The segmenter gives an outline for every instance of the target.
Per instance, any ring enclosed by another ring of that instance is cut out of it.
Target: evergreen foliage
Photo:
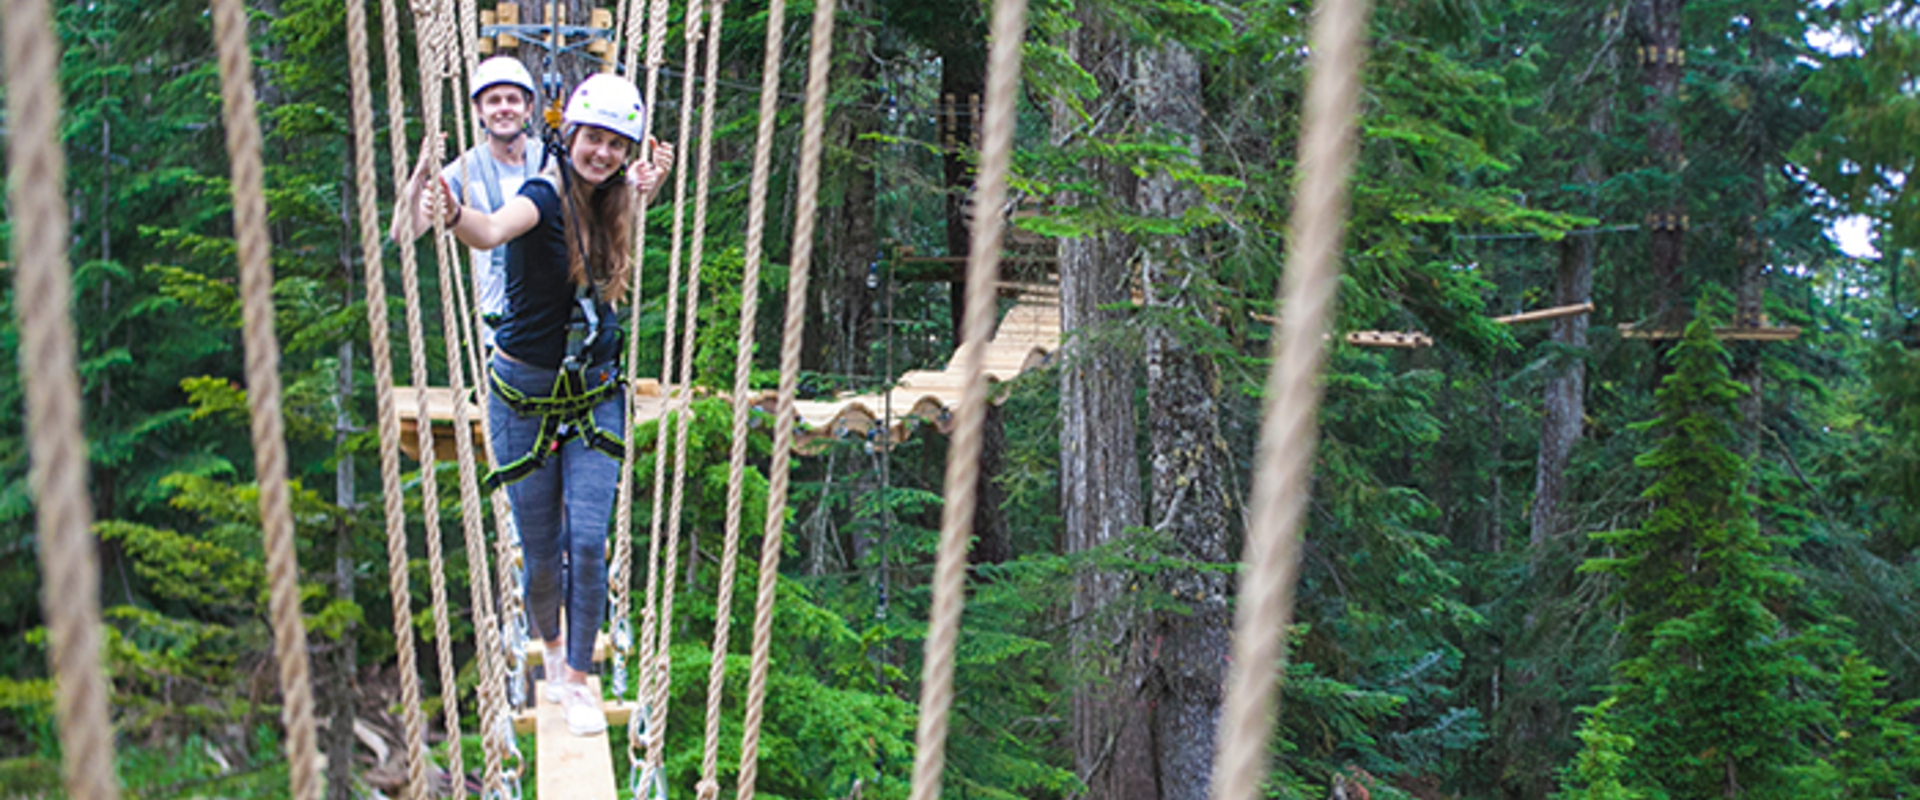
[[[1422,330],[1439,345],[1419,352],[1332,346],[1298,599],[1273,759],[1272,797],[1324,798],[1338,778],[1385,798],[1920,798],[1920,358],[1914,351],[1920,204],[1910,189],[1918,8],[1909,0],[1689,0],[1680,23],[1687,70],[1670,104],[1644,93],[1640,2],[1409,0],[1375,4],[1338,330]],[[218,84],[203,3],[98,0],[59,4],[77,327],[122,777],[134,797],[283,797],[285,783],[251,469]],[[1125,308],[1107,328],[1077,332],[1138,360],[1151,327],[1212,362],[1234,550],[1253,463],[1272,329],[1292,192],[1311,3],[1301,0],[1074,0],[1034,4],[1015,161],[1022,227],[1058,239],[1115,231],[1158,259],[1173,236],[1192,246],[1181,310]],[[343,7],[332,0],[253,3],[304,605],[315,651],[348,648],[361,682],[390,681],[394,652],[378,481],[329,492],[341,467],[378,474],[351,170]],[[946,439],[922,424],[906,442],[838,441],[796,460],[759,783],[765,797],[906,797]],[[1060,371],[1049,367],[998,387],[1007,560],[970,569],[946,793],[1065,800],[1088,792],[1074,755],[1073,698],[1125,652],[1077,656],[1075,632],[1121,620],[1186,620],[1199,607],[1168,576],[1227,573],[1156,528],[1166,497],[1127,536],[1085,552],[1062,552]],[[823,234],[813,280],[871,321],[870,341],[812,319],[803,395],[889,386],[903,371],[943,365],[954,351],[946,267],[899,261],[892,246],[944,253],[949,198],[946,77],[964,84],[984,63],[984,16],[977,2],[843,3],[824,199],[829,220],[868,214],[877,254]],[[729,404],[709,396],[693,406],[667,765],[675,793],[698,775],[710,632],[717,617],[734,621],[722,731],[722,783],[736,770],[753,593],[713,607],[728,474]],[[19,370],[0,370],[0,730],[0,796],[58,797],[57,753],[40,615]],[[731,391],[753,112],[765,2],[727,8],[714,193],[703,267],[694,383]],[[477,764],[473,642],[454,464],[440,463],[441,508],[421,508],[417,465],[405,463],[413,596],[426,696],[459,692],[469,765]],[[1103,93],[1095,75],[1150,48],[1179,45],[1200,63],[1202,121],[1192,140],[1128,119],[1131,86]],[[1566,467],[1562,531],[1540,543],[1528,537],[1544,385],[1576,362],[1587,374],[1581,430]],[[799,104],[781,107],[752,384],[771,386],[784,305]],[[1591,242],[1594,305],[1585,348],[1492,317],[1551,304],[1557,263],[1575,242]],[[664,339],[671,208],[650,214],[636,376],[657,375]],[[459,685],[436,685],[423,515],[441,517]],[[1645,215],[1674,197],[1691,219],[1680,297],[1652,292]],[[1096,160],[1136,177],[1166,175],[1199,198],[1184,217],[1154,218],[1102,184]],[[755,413],[745,487],[741,587],[756,579],[770,418]],[[1766,324],[1800,326],[1795,342],[1717,342],[1712,325],[1757,287]],[[1703,309],[1673,346],[1621,338],[1612,324],[1645,320],[1662,303]],[[422,249],[430,381],[445,381],[436,267]],[[1117,577],[1124,597],[1084,618],[1072,614],[1074,586],[1091,574]],[[1827,236],[1835,219],[1866,214],[1880,257],[1847,256]],[[807,6],[791,6],[782,91],[802,86]],[[645,554],[654,465],[637,459],[634,546]],[[1678,126],[1685,163],[1658,165],[1647,131],[1665,119]],[[11,293],[0,291],[0,360],[19,358]],[[407,375],[396,266],[389,261],[394,342]],[[1098,48],[1068,44],[1088,19],[1115,34]],[[1145,415],[1145,386],[1136,366],[1125,403]],[[418,120],[380,120],[385,133],[418,134]],[[678,114],[660,113],[655,133],[671,141]],[[1068,135],[1050,136],[1047,119],[1078,120]],[[636,432],[649,457],[660,425]]]

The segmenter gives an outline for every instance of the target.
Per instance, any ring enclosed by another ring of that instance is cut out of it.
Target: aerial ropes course
[[[93,548],[70,303],[57,63],[60,59],[46,0],[4,0],[11,210],[18,314],[51,671],[67,792],[77,800],[118,798],[107,688],[100,665],[98,566]],[[1352,160],[1366,0],[1321,0],[1315,18],[1299,163],[1301,177],[1259,454],[1233,651],[1211,794],[1221,800],[1257,798],[1267,772],[1275,689],[1290,614]],[[683,256],[686,169],[676,170],[663,377],[678,367],[678,381],[668,385],[661,420],[678,422],[670,503],[650,520],[646,580],[639,632],[631,631],[632,403],[615,521],[610,576],[612,685],[636,710],[627,727],[632,797],[668,797],[663,775],[669,647],[684,482],[695,325],[712,155],[718,48],[725,4],[689,0],[677,153],[688,153],[697,52],[707,47],[690,246]],[[252,432],[291,793],[296,800],[317,800],[321,787],[288,487],[271,289],[273,283],[250,55],[242,0],[211,0],[234,198]],[[953,414],[910,795],[916,800],[939,797],[976,491],[1025,0],[995,0],[962,340],[949,371],[962,394]],[[347,0],[356,189],[366,277],[409,798],[429,797],[429,759],[408,587],[407,532],[398,456],[402,434],[393,382],[383,252],[379,240],[365,0]],[[515,537],[503,497],[494,491],[495,536],[490,553],[479,464],[465,402],[451,404],[463,535],[470,568],[485,797],[517,800],[525,764],[513,737],[512,710],[530,689]],[[815,4],[779,388],[737,794],[754,797],[775,590],[797,417],[796,388],[812,252],[834,0]],[[740,544],[748,386],[785,3],[771,0],[750,196],[719,609],[729,608]],[[480,26],[473,0],[414,0],[426,157],[437,154],[445,83],[472,76]],[[435,225],[449,391],[487,392],[457,250],[444,225]],[[616,797],[608,743],[598,737],[537,737],[541,795]],[[453,796],[466,796],[437,512],[423,515]],[[398,238],[416,420],[429,419],[417,257],[406,220]],[[730,628],[723,610],[711,648],[701,779],[692,788],[704,800],[720,793],[718,755],[720,695]],[[667,0],[652,0],[647,10],[646,106],[653,109],[663,61]],[[423,509],[438,509],[432,425],[416,428]],[[402,86],[395,0],[381,0],[387,87]],[[619,29],[629,76],[638,70],[639,0],[623,0]],[[397,187],[411,162],[403,135],[389,137]],[[402,92],[388,91],[389,132],[405,132]],[[655,510],[668,493],[663,469],[654,469]],[[468,135],[464,104],[454,103],[457,135]],[[656,437],[655,463],[666,460],[666,436]],[[627,339],[631,364],[637,358],[638,328]]]

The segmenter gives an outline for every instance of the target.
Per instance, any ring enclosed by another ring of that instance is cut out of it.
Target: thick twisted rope
[[[520,560],[508,497],[503,486],[488,495],[495,526],[495,563],[497,570],[499,614],[503,629],[499,639],[502,681],[523,681],[526,674],[524,635],[508,641],[503,626],[512,624],[517,630],[525,627],[524,605],[518,577]],[[480,333],[484,328],[478,303],[478,271],[484,268],[469,250],[465,257],[452,260],[453,295],[458,317],[458,334],[462,346],[448,345],[450,357],[457,350],[465,356],[474,379],[474,395],[484,404],[490,391]],[[465,86],[472,87],[478,60],[476,39],[479,27],[474,0],[462,0],[459,5],[461,20],[458,33],[449,38],[442,36],[436,43],[450,52],[457,46],[465,72]],[[469,173],[469,151],[478,147],[467,138],[474,127],[485,127],[476,113],[470,123],[467,103],[455,102],[455,109],[461,183],[467,206],[478,206],[479,190]],[[489,416],[482,413],[480,420],[484,441],[493,442]],[[538,144],[523,144],[523,158],[531,158],[537,150]],[[514,759],[520,759],[517,743],[509,742],[506,753]],[[494,463],[491,451],[481,453],[490,466]],[[517,764],[509,769],[515,782],[520,772]],[[521,698],[509,695],[508,707],[518,703]],[[446,68],[450,76],[457,70],[451,63]],[[448,246],[457,252],[461,249],[457,242]],[[453,33],[442,26],[443,33]]]
[[[481,724],[485,758],[485,785],[490,796],[503,796],[505,785],[504,758],[508,755],[510,726],[505,726],[504,667],[498,641],[499,631],[494,611],[483,517],[472,435],[472,422],[465,402],[455,402],[453,410],[457,465],[459,471],[463,532],[469,563],[469,586],[480,667],[481,683],[477,693],[482,712]],[[459,351],[458,324],[460,315],[453,298],[455,276],[449,260],[454,259],[451,235],[442,231],[436,237],[444,333],[449,354]],[[448,358],[449,390],[457,400],[465,397],[465,379],[459,358]]]
[[[1013,100],[1018,85],[1026,0],[996,0],[992,13],[982,155],[970,246],[964,322],[963,369],[965,391],[957,414],[945,475],[945,501],[933,583],[934,596],[925,653],[911,800],[933,800],[939,796],[953,693],[954,660],[964,596],[965,561],[974,518],[987,389],[983,376],[985,344],[992,333],[995,289],[1004,219],[1000,212],[1004,204],[1014,122]]]
[[[725,685],[725,666],[732,624],[732,607],[737,568],[745,476],[748,424],[753,405],[749,393],[757,317],[759,312],[759,287],[765,226],[767,188],[770,179],[772,142],[776,118],[785,16],[785,0],[772,0],[769,7],[755,145],[749,188],[749,206],[736,345],[736,358],[732,396],[732,420],[723,545],[716,599],[715,629],[712,639],[707,695],[700,800],[714,800],[719,790],[717,775],[721,708]]]
[[[700,276],[703,264],[717,98],[719,53],[725,1],[717,0],[709,5],[705,81],[701,112],[701,138],[692,227],[682,349],[680,365],[683,390],[683,407],[689,403],[697,341],[697,315],[699,308]],[[684,504],[684,489],[690,440],[692,415],[689,410],[679,416],[672,497],[668,530],[678,532]],[[670,640],[671,605],[669,593],[662,622],[662,651]],[[703,779],[697,787],[701,800],[712,800],[719,788],[713,780]],[[660,706],[664,710],[669,696],[671,677],[670,670],[660,680]],[[717,611],[724,617],[728,610],[722,605]],[[657,759],[662,753],[660,748],[654,752]],[[717,701],[710,694],[709,705]],[[707,771],[703,756],[703,774]]]
[[[623,0],[622,5],[620,32],[624,45],[622,60],[623,74],[631,80],[637,72],[642,32],[641,17],[641,5],[639,0]],[[654,111],[650,101],[647,107],[649,116]],[[651,115],[649,117],[649,130],[651,130]]]
[[[477,297],[477,271],[481,268],[470,250],[444,232],[447,258],[441,262],[444,347],[452,360],[456,353],[465,354],[477,397],[485,399],[489,391],[479,333],[482,329]],[[517,554],[510,536],[510,507],[503,486],[487,497],[495,513],[494,562],[500,594],[487,585],[486,597],[499,605],[493,620],[498,625],[520,620],[524,610],[515,579]],[[491,638],[494,647],[483,654],[482,675],[492,674],[493,680],[482,684],[493,696],[487,701],[495,704],[496,725],[503,725],[510,712],[506,686],[510,662],[515,670],[524,670],[524,650],[510,651],[503,626],[496,628]],[[452,54],[460,55],[459,64],[448,64],[449,77],[459,77],[459,67],[464,67],[465,86],[471,86],[477,65],[478,20],[474,0],[459,0],[460,22],[457,30],[445,28],[451,36],[440,43]],[[470,197],[476,193],[465,154],[484,145],[470,139],[479,121],[477,113],[469,117],[470,103],[457,101],[453,104],[462,185]],[[471,489],[473,507],[468,507],[470,489],[462,484],[463,515],[478,514],[484,539],[485,518],[477,485]],[[509,738],[498,741],[504,757],[521,760],[517,743]],[[507,782],[518,785],[519,763],[503,767]],[[492,442],[489,417],[481,414],[482,435]],[[466,415],[465,403],[455,410],[456,421]],[[522,157],[531,157],[533,145],[528,143]],[[452,392],[457,399],[467,394],[459,387]],[[490,452],[477,456],[492,464]]]
[[[614,630],[615,694],[624,699],[626,695],[628,659],[633,655],[635,640],[631,620],[632,562],[632,474],[638,451],[639,407],[630,391],[627,406],[626,442],[617,490],[613,567],[609,575],[610,623]],[[644,271],[644,246],[647,233],[647,207],[635,202],[630,262],[633,266],[630,290],[628,345],[625,363],[631,371],[639,362]],[[625,0],[622,11],[626,46],[625,58],[628,76],[633,75],[640,31],[637,0]],[[650,70],[646,88],[644,144],[656,120],[657,70]],[[631,768],[640,765],[641,725],[628,725],[628,749]],[[651,159],[651,153],[644,153],[643,158]],[[636,672],[645,670],[635,663]],[[644,681],[635,680],[635,688]]]
[[[408,800],[427,800],[425,727],[413,629],[403,489],[400,480],[399,453],[400,424],[394,396],[384,267],[377,212],[377,194],[365,0],[348,0],[347,18],[357,201],[374,380],[376,389],[381,473],[385,517],[392,612],[400,682],[408,776],[405,795]]]
[[[476,630],[480,683],[477,693],[484,758],[484,785],[489,796],[502,796],[505,788],[504,760],[509,746],[503,727],[505,718],[503,676],[504,671],[495,638],[498,634],[495,620],[470,422],[464,397],[465,381],[460,356],[460,314],[454,296],[452,259],[458,246],[440,220],[436,220],[435,247],[439,274],[450,393],[453,397],[454,436],[460,484],[463,536],[468,557],[471,612]],[[430,148],[440,141],[440,117],[444,107],[443,85],[440,76],[425,81],[426,142]],[[419,41],[423,63],[446,65],[455,46],[450,18],[435,26],[439,34]],[[422,408],[421,420],[428,419]]]
[[[317,753],[305,629],[300,606],[298,565],[287,483],[287,459],[280,405],[279,349],[274,326],[273,279],[264,196],[259,132],[246,27],[247,19],[241,0],[212,0],[212,12],[221,81],[226,142],[232,176],[235,233],[237,238],[251,429],[270,592],[270,607],[287,735],[291,793],[295,800],[316,800],[321,789],[316,770]]]
[[[643,700],[651,697],[655,656],[653,651],[660,552],[661,509],[663,480],[660,467],[665,461],[664,420],[657,430],[646,588],[635,668],[635,697]],[[669,7],[667,0],[653,0],[649,5],[645,97],[650,129],[656,114],[660,69],[662,65]],[[679,220],[684,196],[684,168],[676,169],[675,223],[672,248],[674,252],[667,288],[666,330],[661,378],[664,382],[671,374],[675,303],[678,274]],[[632,459],[638,449],[629,444],[628,462],[622,471],[619,532],[628,543],[630,560]],[[628,725],[628,752],[630,773],[638,776],[635,785],[644,780],[645,724]],[[637,209],[634,261],[637,299],[647,221],[645,209]],[[639,335],[630,336],[629,364],[637,363]],[[683,103],[680,131],[687,130],[687,109]],[[624,620],[629,613],[624,593],[619,613]],[[622,565],[622,574],[631,579],[631,565]],[[684,154],[685,137],[683,133],[676,154]],[[638,424],[629,423],[629,436],[637,435]],[[689,25],[698,17],[692,6],[688,13]],[[649,709],[642,709],[649,723],[652,716]],[[633,54],[628,53],[630,75]],[[638,302],[634,303],[636,323]]]
[[[459,350],[468,357],[469,374],[474,375],[477,391],[484,396],[487,382],[478,379],[484,369],[479,332],[482,328],[476,285],[466,270],[477,267],[466,248],[456,245],[455,249],[464,255],[455,266],[455,296],[459,313],[459,330],[463,347]],[[459,57],[456,64],[449,64],[449,76],[463,79],[461,86],[472,87],[477,64],[478,11],[475,0],[458,0],[458,26],[448,44]],[[470,104],[466,102],[454,102],[458,153],[467,153],[472,142],[470,138],[475,127],[468,119]],[[464,156],[461,160],[462,185],[471,191],[471,181],[466,174],[467,165]],[[471,122],[479,123],[477,113]]]
[[[8,117],[13,127],[8,141],[10,209],[14,215],[12,239],[16,267],[14,308],[20,324],[20,371],[26,386],[27,429],[30,433],[30,474],[43,579],[42,602],[48,629],[49,668],[55,679],[55,700],[67,793],[77,800],[117,800],[119,793],[108,707],[109,689],[100,666],[100,620],[97,560],[91,528],[93,514],[87,487],[87,453],[80,415],[82,405],[76,368],[76,343],[69,311],[73,296],[66,249],[68,232],[64,159],[58,132],[62,103],[57,81],[59,48],[45,0],[8,0],[3,21]]]
[[[417,258],[411,209],[396,214],[412,382],[415,388],[416,409],[419,468],[432,613],[441,686],[444,725],[448,741],[457,743],[462,739],[458,704],[457,669],[453,662],[446,593],[433,434],[424,390],[428,383],[419,296]],[[382,7],[391,158],[395,187],[405,186],[410,162],[405,142],[405,116],[400,67],[398,16],[393,0],[382,0]],[[447,769],[454,777],[451,788],[453,800],[464,800],[466,793],[462,748],[455,746],[446,748]],[[430,38],[431,19],[416,17],[416,40]],[[430,68],[423,62],[422,73]],[[423,90],[431,81],[422,81]],[[431,138],[422,147],[431,147]]]
[[[814,10],[804,111],[796,212],[781,353],[781,367],[774,438],[752,638],[751,666],[744,720],[737,800],[754,798],[761,726],[769,665],[771,631],[782,546],[795,418],[795,401],[805,325],[826,105],[836,0],[819,0]],[[769,116],[766,97],[773,93],[763,84],[763,125]],[[778,75],[778,62],[767,65],[766,74]],[[770,63],[781,48],[769,44],[768,50]],[[770,42],[780,25],[769,27]],[[772,0],[776,9],[783,5],[783,0]]]
[[[1367,0],[1332,0],[1321,4],[1313,24],[1308,87],[1304,105],[1299,162],[1303,174],[1294,205],[1281,310],[1282,323],[1269,383],[1245,553],[1246,569],[1236,613],[1234,643],[1223,715],[1220,719],[1211,796],[1217,800],[1252,800],[1260,795],[1267,776],[1277,677],[1281,665],[1297,575],[1301,523],[1308,497],[1317,435],[1317,409],[1322,393],[1320,376],[1339,278],[1339,258],[1348,204],[1347,180],[1355,154],[1355,122],[1362,61],[1362,35],[1368,13]]]
[[[647,770],[658,774],[663,764],[671,672],[670,649],[676,577],[678,566],[680,516],[690,416],[691,344],[679,366],[679,382],[666,404],[678,418],[671,510],[664,528],[660,521],[667,433],[666,416],[662,416],[656,449],[653,536],[658,543],[664,535],[664,553],[658,570],[650,571],[648,607],[654,611],[654,618],[648,621],[647,647],[643,650],[649,717],[647,721]],[[670,287],[679,285],[687,170],[676,169],[673,237],[670,252]],[[701,0],[690,0],[684,22],[686,30],[686,65],[682,75],[691,74],[697,58],[700,35],[699,21],[707,9]],[[693,81],[683,80],[676,153],[685,154],[692,127]],[[673,369],[675,304],[676,291],[670,288],[664,349],[663,377]],[[695,255],[687,282],[687,322],[694,321],[698,290],[698,259]],[[689,344],[694,338],[694,327],[689,323],[680,335]],[[703,145],[710,141],[711,126],[703,131]],[[653,602],[655,580],[659,583],[659,601]],[[699,253],[701,233],[695,233],[695,253]]]

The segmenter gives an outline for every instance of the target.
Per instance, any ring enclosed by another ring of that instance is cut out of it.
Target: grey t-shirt
[[[505,165],[495,159],[488,144],[478,145],[444,168],[442,175],[462,203],[491,214],[497,212],[508,200],[517,195],[527,179],[538,175],[545,162],[545,152],[530,135],[521,142],[525,157],[519,165]],[[473,250],[473,270],[475,278],[475,291],[480,314],[485,318],[498,318],[506,313],[506,247],[490,250]],[[487,324],[485,337],[488,344],[493,344],[494,328]],[[462,179],[463,161],[465,174],[474,183],[470,193]]]

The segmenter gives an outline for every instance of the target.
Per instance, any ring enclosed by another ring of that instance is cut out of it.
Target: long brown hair
[[[631,272],[630,254],[633,190],[628,186],[625,166],[599,186],[592,185],[575,172],[569,155],[559,166],[564,175],[563,216],[569,263],[569,278],[576,286],[583,285],[590,274],[601,297],[608,302],[617,304],[624,299]],[[578,132],[577,128],[569,139],[569,146]]]

